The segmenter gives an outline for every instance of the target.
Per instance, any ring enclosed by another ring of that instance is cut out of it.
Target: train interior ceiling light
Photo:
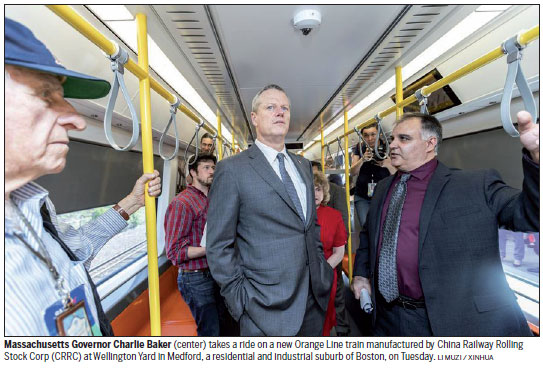
[[[161,49],[150,36],[148,36],[149,50],[149,66],[161,76],[167,76],[168,84],[174,88],[176,92],[182,92],[181,96],[191,105],[195,108],[200,115],[212,126],[217,130],[217,116],[205,102],[192,86]],[[87,7],[101,20],[107,24],[115,34],[133,50],[137,50],[137,37],[136,22],[133,16],[124,5],[88,5]],[[222,135],[225,140],[232,142],[232,136],[229,130],[223,124],[222,131]]]
[[[509,8],[511,5],[482,5],[454,27],[450,29],[447,33],[404,67],[402,69],[403,80],[406,81],[415,74],[427,66],[435,60],[472,34]],[[395,88],[395,76],[393,75],[387,81],[383,83],[371,93],[348,111],[348,119],[351,119],[366,108],[370,106],[382,97],[386,95]],[[324,138],[342,125],[343,125],[343,115],[332,124],[324,130]],[[306,149],[315,142],[320,140],[320,134],[312,139],[304,149]]]

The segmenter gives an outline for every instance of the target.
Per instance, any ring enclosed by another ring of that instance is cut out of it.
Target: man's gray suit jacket
[[[217,165],[209,195],[209,207],[207,219],[207,260],[213,277],[221,287],[221,293],[232,316],[237,320],[245,313],[266,335],[281,336],[295,335],[299,331],[304,317],[310,287],[321,310],[326,311],[334,272],[324,258],[316,216],[313,177],[310,162],[300,156],[289,154],[305,183],[307,194],[307,219],[305,223],[300,217],[281,180],[258,147],[254,145],[246,151],[221,161]]]
[[[421,210],[419,228],[419,274],[432,332],[437,336],[523,336],[531,335],[526,320],[504,275],[498,245],[498,227],[519,231],[539,231],[539,166],[523,158],[524,176],[523,191],[508,187],[495,170],[466,171],[449,168],[439,163],[428,185]],[[353,275],[372,279],[372,297],[375,305],[377,244],[379,239],[382,207],[394,177],[389,176],[378,183],[370,208],[365,230],[361,231],[360,245],[356,255]]]

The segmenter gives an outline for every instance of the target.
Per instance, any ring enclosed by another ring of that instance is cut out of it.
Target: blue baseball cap
[[[5,18],[5,64],[23,67],[56,75],[66,77],[62,85],[64,90],[64,96],[69,98],[82,99],[94,99],[106,96],[109,92],[111,86],[108,81],[97,78],[66,69],[65,67],[57,63],[53,55],[42,42],[38,40],[28,28],[21,24],[8,18]]]

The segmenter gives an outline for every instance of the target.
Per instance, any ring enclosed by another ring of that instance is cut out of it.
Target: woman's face
[[[315,203],[317,207],[322,203],[324,195],[323,190],[321,186],[316,186],[314,187],[315,193]]]

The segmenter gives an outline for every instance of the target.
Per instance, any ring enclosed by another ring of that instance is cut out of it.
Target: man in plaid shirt
[[[206,256],[206,249],[200,245],[207,217],[208,205],[207,194],[212,182],[216,161],[215,155],[205,152],[200,152],[196,160],[193,155],[189,160],[189,171],[194,181],[186,189],[175,197],[168,207],[164,223],[166,238],[167,257],[173,264],[179,268],[178,281],[178,287],[183,298],[189,307],[197,325],[198,336],[220,336],[219,322],[226,311],[218,287],[211,275],[208,266]]]

